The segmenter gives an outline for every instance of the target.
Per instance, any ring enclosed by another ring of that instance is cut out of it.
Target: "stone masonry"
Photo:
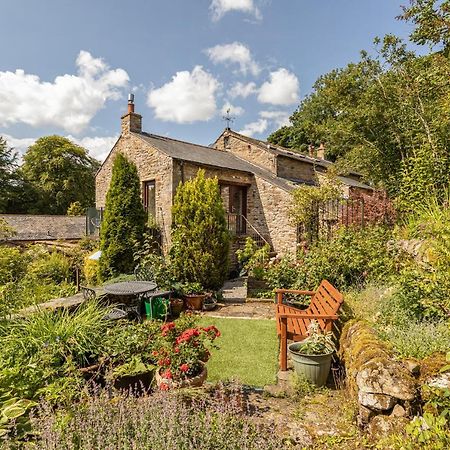
[[[212,148],[202,146],[142,132],[142,117],[134,112],[134,103],[129,103],[128,113],[122,116],[121,135],[96,175],[96,204],[97,208],[105,206],[106,195],[111,179],[113,161],[116,154],[121,153],[136,164],[139,176],[143,187],[145,182],[152,181],[155,185],[156,221],[161,229],[163,250],[167,251],[170,246],[170,233],[172,221],[171,210],[175,193],[179,184],[195,176],[200,168],[204,169],[207,177],[217,177],[224,191],[223,198],[231,185],[241,187],[246,193],[246,219],[272,246],[274,251],[281,255],[295,252],[297,241],[296,226],[289,221],[289,212],[291,201],[291,193],[296,186],[288,180],[294,179],[311,184],[317,183],[315,163],[319,164],[319,172],[325,170],[326,164],[320,164],[319,160],[295,155],[290,152],[238,134],[228,129],[223,132]]]

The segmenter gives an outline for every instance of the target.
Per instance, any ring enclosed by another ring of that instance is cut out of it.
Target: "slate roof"
[[[319,167],[328,168],[333,165],[333,162],[324,159],[311,157],[300,153],[271,143],[246,136],[231,130],[226,130],[236,137],[265,149],[271,153],[302,161]],[[344,183],[352,186],[366,188],[372,188],[369,186],[359,181],[357,186],[346,182],[349,180],[356,181],[349,177],[340,177]],[[349,174],[360,176],[359,173],[353,171]]]
[[[19,214],[1,214],[0,218],[4,219],[15,231],[15,235],[7,239],[9,241],[39,241],[62,240],[75,240],[83,238],[86,234],[86,216],[80,216],[41,215]]]
[[[173,159],[197,163],[197,164],[240,171],[256,175],[276,185],[282,189],[288,191],[292,191],[295,187],[286,180],[275,176],[267,170],[252,164],[240,158],[229,152],[213,148],[165,137],[142,132],[143,133],[131,133],[140,138],[144,141]]]

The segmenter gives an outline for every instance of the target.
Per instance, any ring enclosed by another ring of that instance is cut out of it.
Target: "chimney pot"
[[[134,94],[130,93],[128,96],[128,113],[134,113]]]
[[[134,94],[129,93],[128,98],[128,109],[127,113],[122,118],[122,134],[127,134],[130,132],[135,132],[139,133],[142,132],[142,116],[135,113]]]
[[[317,150],[317,158],[320,159],[325,159],[325,147],[323,143],[322,142]]]

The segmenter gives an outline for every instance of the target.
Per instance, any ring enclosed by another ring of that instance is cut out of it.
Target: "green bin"
[[[147,319],[154,319],[165,320],[169,312],[170,303],[169,299],[160,297],[156,297],[154,298],[150,298],[145,300],[144,305],[145,303],[145,311]]]

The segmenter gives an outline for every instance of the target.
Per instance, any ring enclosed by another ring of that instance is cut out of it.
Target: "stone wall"
[[[15,230],[16,234],[8,240],[11,241],[38,241],[61,240],[77,240],[83,238],[86,234],[86,216],[37,215],[7,214],[1,214],[0,218],[3,219]]]
[[[245,160],[256,165],[264,168],[274,174],[276,174],[276,156],[267,150],[261,148],[255,144],[251,144],[243,139],[240,138],[232,133],[225,132],[215,143],[215,148],[221,150],[228,151]]]
[[[291,202],[291,194],[266,180],[254,175],[229,169],[217,169],[209,167],[204,167],[206,176],[211,177],[216,176],[220,182],[247,186],[247,219],[258,231],[262,236],[270,242],[275,252],[281,255],[295,252],[297,240],[296,227],[289,222],[288,212]],[[173,179],[174,185],[174,191],[182,179],[186,180],[196,176],[199,166],[188,162],[175,162]]]
[[[297,227],[289,220],[289,210],[291,206],[291,193],[276,186],[264,179],[257,176],[256,175],[254,189],[248,194],[254,197],[253,201],[258,208],[255,212],[255,219],[256,226],[265,231],[269,237],[274,250],[278,255],[295,254],[297,243]]]
[[[349,388],[357,398],[359,410],[358,415],[358,422],[361,427],[368,427],[370,432],[374,434],[394,428],[401,422],[414,413],[417,393],[417,383],[414,376],[418,370],[414,365],[397,361],[387,346],[378,339],[375,331],[362,321],[350,321],[345,326],[342,332],[340,342],[340,355],[344,362],[346,371]]]
[[[121,153],[131,161],[136,164],[142,188],[144,181],[155,181],[156,217],[156,221],[161,228],[163,249],[167,249],[170,243],[171,211],[173,193],[172,166],[172,159],[152,147],[136,135],[127,133],[122,135],[116,144],[98,172],[96,178],[96,204],[97,208],[105,206],[106,195],[111,179],[114,156],[118,153]]]
[[[277,176],[288,179],[293,179],[311,182],[315,182],[315,169],[313,164],[309,164],[300,160],[295,159],[279,155],[277,159]]]

